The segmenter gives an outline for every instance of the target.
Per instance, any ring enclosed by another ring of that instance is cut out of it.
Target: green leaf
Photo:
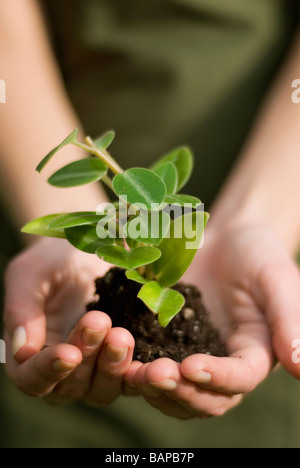
[[[156,314],[159,314],[159,323],[162,327],[166,327],[170,322],[182,309],[185,303],[185,298],[178,292],[172,289],[162,288],[157,282],[153,281],[144,285],[137,297],[142,300],[149,309]]]
[[[156,248],[152,247],[138,247],[128,251],[124,247],[116,246],[109,246],[98,249],[96,253],[102,260],[124,269],[129,270],[135,269],[145,265],[151,264],[160,258],[161,254],[160,250]]]
[[[168,162],[172,162],[175,166],[177,170],[178,176],[178,184],[176,192],[179,192],[186,184],[190,178],[194,167],[194,157],[190,149],[186,147],[182,147],[175,150],[165,156],[156,163],[154,165],[151,169],[156,170],[163,165]]]
[[[125,273],[127,279],[131,280],[143,285],[149,282],[151,280],[148,280],[144,277],[137,272],[139,271],[133,270],[127,270]]]
[[[108,169],[106,165],[100,160],[96,158],[89,159],[85,159],[74,162],[68,165],[61,169],[51,176],[48,180],[49,184],[61,188],[67,188],[79,186],[88,184],[99,180],[107,174]]]
[[[49,153],[41,162],[37,167],[36,170],[40,173],[53,157],[55,154],[65,146],[71,144],[76,144],[79,130],[77,129],[69,135],[63,142]]]
[[[100,219],[102,219],[104,215],[98,215],[94,212],[74,212],[76,213],[65,214],[60,216],[56,218],[50,222],[49,227],[53,229],[64,229],[86,225],[90,225],[98,223]]]
[[[126,237],[141,243],[156,245],[160,244],[163,238],[165,238],[169,231],[171,220],[169,214],[161,211],[153,211],[149,213],[143,213],[136,217],[131,220],[124,228],[124,232]]]
[[[132,249],[136,247],[138,247],[139,243],[138,242],[133,240],[128,237],[126,238],[126,242],[129,248]],[[125,235],[122,237],[126,237]]]
[[[160,177],[150,170],[142,168],[134,168],[116,176],[113,181],[113,186],[115,191],[118,196],[127,196],[127,200],[130,205],[144,205],[148,211],[151,209],[153,204],[160,206],[164,200],[166,195],[166,186]]]
[[[104,246],[108,246],[114,244],[114,240],[109,238],[105,239],[99,239],[97,233],[96,226],[81,226],[65,229],[65,234],[68,241],[77,249],[87,253],[95,254],[98,249]]]
[[[50,215],[36,219],[30,222],[22,228],[21,232],[24,233],[34,235],[47,237],[51,237],[65,239],[65,233],[63,229],[57,229],[49,227],[52,221],[62,214],[53,214],[55,215]]]
[[[170,238],[164,239],[160,245],[160,249],[162,253],[161,257],[153,266],[156,278],[161,286],[166,287],[170,287],[177,283],[190,266],[201,244],[205,227],[209,218],[209,214],[202,212],[194,212],[176,219],[171,223]]]
[[[171,205],[181,205],[179,206],[191,205],[193,209],[194,208],[197,208],[200,204],[201,206],[201,202],[198,198],[186,195],[176,194],[178,195],[167,195],[164,201],[168,204]]]
[[[94,141],[94,143],[98,150],[102,151],[107,149],[112,143],[114,140],[116,135],[114,131],[108,131],[108,132],[98,138]]]
[[[171,195],[175,194],[178,186],[178,175],[177,170],[175,166],[172,162],[168,162],[157,168],[154,172],[161,177],[166,186],[167,191],[167,195]]]

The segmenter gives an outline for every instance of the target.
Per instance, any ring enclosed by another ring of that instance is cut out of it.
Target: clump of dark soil
[[[160,327],[156,316],[151,312],[137,296],[141,286],[134,282],[127,279],[123,270],[114,267],[105,277],[96,280],[96,293],[100,297],[99,301],[89,305],[88,310],[97,310],[107,313],[111,318],[114,327],[123,327],[130,331],[136,341],[134,359],[146,363],[165,357],[181,362],[190,355],[201,353],[222,357],[227,355],[225,346],[221,340],[218,332],[210,322],[209,315],[202,302],[200,292],[193,286],[179,284],[173,288],[183,294],[186,300],[184,308],[171,322],[167,328]]]

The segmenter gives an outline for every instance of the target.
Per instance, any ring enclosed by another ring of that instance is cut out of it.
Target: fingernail
[[[58,360],[54,361],[53,366],[54,371],[58,373],[66,373],[76,368],[77,366],[77,364],[72,364],[64,361],[60,359],[56,359]]]
[[[97,331],[87,328],[85,328],[82,333],[82,338],[85,345],[90,346],[96,346],[100,345],[103,341],[107,333],[107,330],[103,331]]]
[[[111,362],[116,363],[120,363],[124,361],[126,357],[128,352],[128,348],[118,348],[110,344],[107,344],[105,351],[107,357]]]
[[[196,383],[203,384],[211,382],[212,378],[212,375],[209,373],[203,370],[202,370],[198,372],[197,373],[189,375],[185,375],[186,378],[191,381]]]
[[[144,393],[148,396],[152,398],[159,398],[161,395],[162,397],[162,391],[156,388],[151,385],[142,385],[141,388]]]
[[[174,391],[177,387],[177,383],[175,380],[171,379],[166,379],[165,381],[158,383],[151,383],[151,385],[161,390],[166,391]]]
[[[27,344],[27,333],[25,328],[21,326],[20,325],[15,331],[13,335],[12,342],[12,350],[13,356],[17,356],[16,355],[21,348]]]

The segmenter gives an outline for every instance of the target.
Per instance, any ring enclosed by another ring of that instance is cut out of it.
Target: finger
[[[57,384],[67,378],[76,368],[81,363],[82,357],[81,353],[76,347],[69,345],[58,345],[56,346],[47,348],[21,364],[17,363],[10,355],[8,359],[8,371],[11,377],[19,389],[24,393],[30,396],[40,398],[50,393]]]
[[[190,356],[183,361],[180,367],[182,375],[188,380],[197,384],[201,387],[228,394],[244,394],[253,391],[267,376],[270,372],[274,362],[274,358],[272,353],[266,326],[262,323],[256,324],[244,324],[239,326],[233,333],[229,340],[229,348],[235,351],[228,357],[220,358],[208,355],[201,354]]]
[[[124,378],[123,383],[123,395],[131,397],[140,395],[140,392],[138,388],[135,383],[135,376],[140,367],[144,366],[141,362],[135,361],[130,365],[130,366]]]
[[[120,328],[115,328],[110,331],[107,337],[97,363],[97,369],[93,381],[92,386],[85,399],[88,404],[95,405],[107,405],[114,401],[122,393],[123,379],[131,364],[135,343],[133,337],[127,330]]]
[[[112,326],[111,320],[108,315],[97,311],[91,311],[82,317],[66,342],[77,347],[80,351],[83,357],[82,362],[71,375],[57,386],[54,391],[55,396],[58,400],[62,399],[63,403],[66,399],[75,400],[83,398],[90,388],[94,371],[97,361],[98,355],[102,347],[104,341]]]
[[[130,376],[131,379],[134,378],[135,383],[138,387],[140,392],[143,396],[146,401],[153,407],[158,410],[162,413],[168,416],[183,420],[187,420],[195,417],[194,411],[190,411],[168,397],[168,395],[161,389],[150,383],[146,373],[147,369],[150,365],[149,363],[143,365],[141,364],[136,370],[135,374]],[[167,383],[163,382],[162,387],[165,388]]]
[[[148,366],[144,369],[140,369],[137,374],[137,383],[141,384],[142,391],[149,390],[145,385],[146,382],[156,390],[161,390],[163,394],[186,410],[198,417],[203,418],[220,416],[237,405],[241,400],[241,395],[236,395],[232,396],[200,388],[193,383],[183,378],[180,371],[180,366],[176,363],[168,359],[159,359]],[[159,394],[156,398],[161,398]]]
[[[12,353],[18,362],[22,362],[39,352],[45,344],[46,334],[46,321],[44,311],[44,295],[41,286],[44,280],[39,276],[37,271],[28,264],[27,257],[24,255],[13,261],[6,273],[6,294],[4,310],[4,321],[9,334],[12,338]],[[48,287],[44,281],[44,288]]]
[[[258,278],[261,294],[261,305],[266,314],[272,333],[272,338],[274,350],[278,359],[288,372],[300,380],[300,344],[300,277],[299,270],[295,263],[289,259],[286,260],[271,264],[262,268]]]

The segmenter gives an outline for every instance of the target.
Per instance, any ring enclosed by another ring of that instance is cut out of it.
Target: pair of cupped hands
[[[168,359],[161,359],[148,364],[132,361],[135,340],[127,330],[113,327],[110,319],[104,312],[94,311],[82,315],[86,305],[93,296],[95,278],[105,274],[109,267],[94,256],[81,253],[62,240],[47,239],[39,241],[11,262],[6,275],[5,336],[7,347],[7,370],[15,385],[27,395],[44,399],[51,404],[58,405],[78,400],[97,406],[109,405],[122,394],[131,397],[142,395],[148,403],[169,416],[184,419],[220,416],[240,403],[244,395],[252,391],[266,378],[278,361],[295,377],[300,378],[300,365],[292,360],[295,340],[300,340],[300,277],[298,267],[274,232],[266,226],[248,225],[224,229],[221,236],[208,228],[204,246],[199,252],[184,281],[195,284],[203,293],[204,301],[227,346],[229,357],[221,358],[200,354],[189,357],[180,364]]]

